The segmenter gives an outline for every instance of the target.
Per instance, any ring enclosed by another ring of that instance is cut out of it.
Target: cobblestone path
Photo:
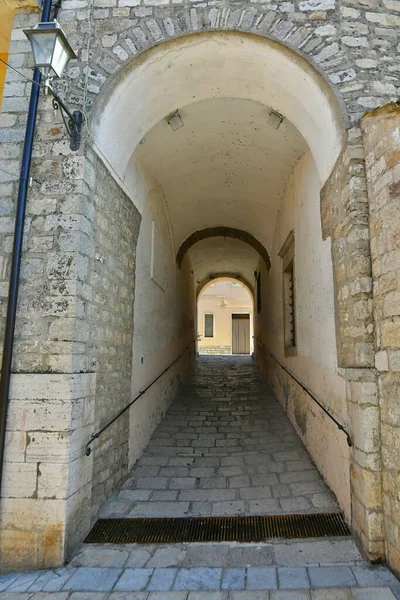
[[[103,508],[101,516],[158,517],[243,515],[330,511],[338,510],[336,500],[326,486],[303,445],[267,383],[250,357],[227,357],[201,357],[193,374],[183,385],[163,420],[155,432],[148,446],[120,490],[116,491]]]

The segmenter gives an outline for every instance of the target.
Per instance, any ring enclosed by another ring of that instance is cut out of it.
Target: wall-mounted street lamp
[[[61,77],[67,65],[71,59],[76,59],[77,57],[70,45],[62,29],[57,21],[51,22],[41,22],[34,27],[29,29],[24,29],[24,33],[28,38],[31,44],[35,66],[45,77],[45,90],[49,90],[53,97],[53,106],[56,110],[60,109],[68,133],[70,137],[70,146],[72,150],[78,150],[80,145],[82,126],[84,121],[84,117],[82,111],[75,111],[71,112],[54,90],[51,84],[52,77]],[[67,115],[69,121],[65,121],[63,113]]]

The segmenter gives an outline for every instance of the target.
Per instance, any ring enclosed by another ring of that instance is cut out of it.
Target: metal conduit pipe
[[[4,456],[7,418],[14,340],[21,263],[25,217],[33,143],[35,131],[41,78],[41,72],[35,68],[32,84],[21,165],[14,231],[13,250],[4,338],[0,385],[0,497],[1,490]],[[46,22],[50,20],[51,0],[44,0],[41,20]]]

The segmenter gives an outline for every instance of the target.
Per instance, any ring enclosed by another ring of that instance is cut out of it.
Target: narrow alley
[[[114,493],[104,507],[100,517],[164,517],[246,515],[330,511],[340,510],[334,498],[326,486],[291,424],[251,357],[247,356],[200,357],[192,375],[185,381],[163,420],[153,435],[150,443],[120,490]]]

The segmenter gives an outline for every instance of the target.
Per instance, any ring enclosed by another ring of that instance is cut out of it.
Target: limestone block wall
[[[374,305],[374,317],[376,330],[375,345],[375,362],[378,384],[378,393],[380,414],[382,487],[384,520],[383,521],[386,552],[390,564],[399,572],[400,568],[400,518],[399,507],[400,471],[399,453],[400,449],[400,413],[399,409],[400,387],[400,106],[394,103],[367,114],[362,120],[362,125],[366,156],[366,168],[368,187]]]
[[[335,288],[335,310],[337,327],[336,332],[338,367],[370,367],[374,364],[371,263],[369,244],[368,205],[364,165],[364,153],[360,127],[354,127],[348,130],[348,144],[339,158],[333,172],[321,191],[321,218],[323,239],[331,237],[331,249]]]
[[[90,514],[93,459],[84,455],[84,446],[93,431],[96,377],[93,373],[77,374],[14,374],[11,381],[10,402],[7,428],[2,493],[0,508],[0,562],[2,569],[20,569],[56,566],[62,563],[90,526]]]
[[[93,152],[87,149],[85,171],[85,179],[90,183],[92,196],[88,209],[93,233],[84,242],[90,245],[89,268],[86,291],[87,311],[84,325],[88,332],[87,353],[90,370],[96,371],[96,377],[94,426],[96,431],[129,402],[132,367],[132,344],[134,319],[133,311],[134,307],[136,247],[141,221],[140,214],[132,202],[116,183],[103,163]],[[129,413],[125,413],[94,443],[94,454],[92,487],[93,516],[97,516],[98,510],[115,486],[126,473],[128,468],[129,426]]]

